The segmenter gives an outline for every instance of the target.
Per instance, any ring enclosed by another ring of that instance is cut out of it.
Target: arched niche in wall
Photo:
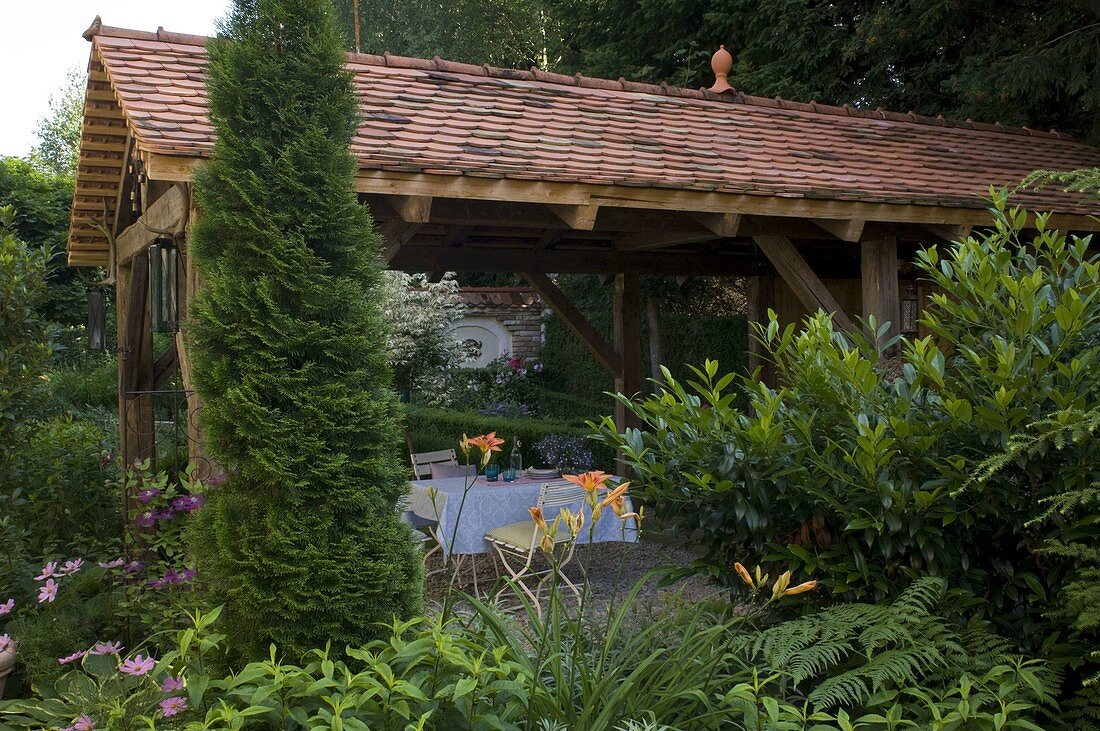
[[[490,361],[511,350],[512,342],[511,334],[507,330],[499,321],[490,317],[472,316],[466,316],[456,321],[452,329],[453,336],[460,341],[470,341],[480,350],[479,355],[461,364],[463,367],[478,368],[487,366]]]

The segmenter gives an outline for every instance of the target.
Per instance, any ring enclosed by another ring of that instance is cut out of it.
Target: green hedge
[[[482,415],[475,412],[463,412],[410,405],[406,409],[405,425],[411,451],[420,452],[456,448],[463,433],[472,436],[492,432],[508,441],[503,447],[504,455],[510,454],[513,440],[517,437],[521,440],[524,465],[529,466],[537,463],[539,459],[533,445],[547,435],[560,434],[587,437],[592,433],[581,420],[527,419],[511,419]],[[615,455],[614,450],[603,444],[591,442],[596,468],[612,471]]]

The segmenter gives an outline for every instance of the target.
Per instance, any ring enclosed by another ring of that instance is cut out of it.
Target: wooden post
[[[650,366],[651,376],[654,382],[652,386],[655,393],[658,388],[658,383],[663,381],[661,367],[663,363],[662,354],[662,334],[660,312],[660,298],[653,294],[652,289],[647,297],[646,307],[648,327]]]
[[[862,308],[864,317],[874,316],[879,326],[887,322],[891,324],[882,341],[887,341],[900,334],[900,297],[898,283],[898,257],[896,236],[878,240],[864,242],[861,247]]]
[[[124,468],[130,468],[137,462],[147,460],[155,467],[155,426],[152,391],[154,382],[154,359],[148,295],[148,256],[135,256],[128,266],[120,266],[117,274],[116,301],[119,346],[119,407],[121,456]]]
[[[205,480],[217,471],[206,453],[204,435],[198,419],[202,409],[202,400],[195,390],[188,340],[189,308],[201,286],[201,280],[194,263],[189,242],[190,232],[199,213],[197,205],[192,194],[189,198],[191,203],[188,215],[187,236],[182,258],[183,265],[180,292],[180,329],[176,336],[176,342],[182,386],[186,393],[187,411],[187,420],[186,431],[188,442],[189,459],[195,465],[198,477]]]
[[[640,325],[641,307],[640,284],[638,274],[634,272],[616,273],[613,310],[615,347],[619,360],[619,371],[615,379],[615,390],[630,397],[638,394],[642,388],[641,359],[641,330]],[[639,427],[642,423],[618,401],[615,407],[616,424],[621,428]]]
[[[770,386],[776,386],[774,365],[764,355],[764,347],[754,336],[753,323],[766,323],[768,319],[768,310],[774,308],[775,278],[771,276],[754,276],[748,278],[747,299],[748,354],[747,369],[750,373],[756,368],[760,367],[760,380]]]

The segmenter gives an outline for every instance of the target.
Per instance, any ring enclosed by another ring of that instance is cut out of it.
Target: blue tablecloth
[[[546,479],[489,482],[479,475],[472,483],[463,506],[462,501],[466,478],[427,479],[411,482],[409,507],[416,515],[439,521],[438,533],[446,553],[463,554],[487,553],[490,548],[484,537],[488,531],[507,524],[531,520],[529,509],[537,505],[540,490]],[[623,522],[610,508],[605,508],[595,528],[594,542],[623,541],[633,542],[638,540],[634,520],[627,521],[624,537]],[[577,542],[588,542],[590,511],[582,501],[569,508],[575,512],[583,508],[588,517]],[[428,486],[434,487],[437,493],[433,504]],[[544,516],[550,523],[556,515],[551,513]],[[628,512],[632,509],[627,498]]]

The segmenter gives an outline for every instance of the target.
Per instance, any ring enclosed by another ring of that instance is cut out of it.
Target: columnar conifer
[[[210,162],[195,180],[201,213],[189,245],[204,285],[191,307],[188,331],[194,353],[195,384],[205,403],[202,420],[210,453],[228,478],[213,490],[192,535],[201,573],[226,608],[223,616],[240,660],[266,655],[269,642],[294,655],[330,641],[336,651],[377,634],[380,623],[418,610],[423,570],[408,528],[398,519],[395,503],[407,486],[399,461],[398,404],[392,391],[379,305],[380,267],[379,244],[366,209],[358,203],[352,187],[355,164],[348,150],[359,113],[351,79],[344,66],[343,42],[326,0],[238,0],[218,38],[209,44],[208,91],[217,140]]]

